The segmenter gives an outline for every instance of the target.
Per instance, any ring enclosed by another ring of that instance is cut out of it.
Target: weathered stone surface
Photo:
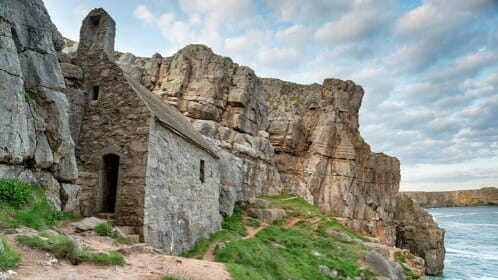
[[[380,275],[387,277],[394,280],[403,280],[405,279],[402,268],[399,264],[394,262],[390,262],[381,255],[376,252],[371,252],[367,253],[366,258],[367,263],[371,265]]]
[[[191,119],[195,128],[209,138],[209,142],[220,148],[216,151],[220,158],[219,165],[221,170],[227,170],[221,174],[220,210],[226,215],[231,215],[236,200],[246,200],[257,195],[268,194],[276,194],[280,188],[280,177],[273,159],[273,148],[265,131],[267,124],[267,113],[263,98],[261,83],[252,70],[246,67],[240,67],[228,58],[215,55],[209,48],[199,45],[189,45],[171,57],[164,58],[157,54],[150,58],[139,58],[129,54],[123,54],[117,63],[130,76],[141,80],[142,84],[160,96],[164,102],[174,106]]]
[[[333,238],[337,239],[341,241],[348,242],[352,242],[353,240],[351,237],[343,233],[329,229],[326,229],[326,231],[327,235]]]
[[[475,190],[461,190],[455,191],[433,192],[403,192],[402,194],[409,197],[418,203],[423,207],[454,207],[479,206],[498,205],[498,189],[494,187],[488,187]]]
[[[372,250],[380,254],[385,257],[389,256],[389,252],[388,247],[382,244],[370,242],[364,242],[363,244],[367,249]]]
[[[89,218],[84,218],[84,219],[74,224],[74,227],[75,225],[77,231],[85,231],[92,230],[98,225],[107,221],[94,217],[87,217]]]
[[[248,201],[249,204],[254,207],[259,208],[267,208],[271,207],[272,203],[269,201],[264,199],[258,198],[249,198]]]
[[[78,51],[76,52],[80,55],[96,51],[106,54],[111,60],[114,54],[115,26],[115,21],[110,16],[106,16],[107,13],[102,9],[94,9],[86,16],[83,22],[82,27],[80,30],[80,41],[78,45]]]
[[[39,186],[43,188],[48,201],[53,205],[55,209],[61,210],[60,192],[60,185],[58,181],[54,178],[53,174],[45,171],[33,171],[22,166],[16,165],[8,165],[0,164],[0,178],[12,179],[16,179],[27,182],[35,186]]]
[[[76,162],[74,156],[74,144],[68,132],[68,104],[63,93],[65,86],[58,60],[56,51],[61,50],[63,43],[62,37],[53,24],[41,0],[31,0],[21,1],[5,0],[0,3],[0,70],[0,97],[2,101],[0,108],[0,124],[2,128],[0,135],[0,162],[12,164],[28,165],[36,169],[51,169],[58,180],[71,181],[77,177]]]
[[[331,278],[333,278],[337,277],[338,273],[336,270],[330,270],[330,268],[324,265],[320,265],[319,268],[320,271],[325,275]]]
[[[170,253],[179,253],[194,246],[196,241],[201,238],[208,238],[210,233],[217,231],[221,228],[221,216],[218,211],[220,179],[217,160],[207,153],[174,134],[157,121],[151,128],[149,144],[149,153],[147,165],[147,173],[145,193],[144,226],[144,237],[145,241],[163,249]],[[204,167],[204,177],[202,182],[200,176],[202,159]]]
[[[71,213],[78,216],[82,214],[81,212],[80,203],[80,186],[76,184],[61,184],[61,198],[62,208],[64,212]]]
[[[399,202],[399,208],[394,219],[397,224],[397,232],[396,247],[405,248],[414,254],[421,257],[425,260],[426,274],[433,275],[438,275],[443,272],[445,251],[444,244],[444,230],[439,228],[433,221],[432,216],[419,206],[416,202],[405,196],[401,195]]]
[[[278,219],[285,217],[287,214],[286,210],[280,209],[272,208],[269,208],[265,209],[254,209],[253,211],[256,216],[260,219],[270,223]]]

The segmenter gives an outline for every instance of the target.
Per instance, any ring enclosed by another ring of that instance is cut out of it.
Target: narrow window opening
[[[92,100],[98,100],[99,96],[99,90],[100,92],[99,86],[94,86],[92,92]]]
[[[200,160],[200,173],[199,177],[201,182],[204,183],[205,181],[205,162],[204,160]]]

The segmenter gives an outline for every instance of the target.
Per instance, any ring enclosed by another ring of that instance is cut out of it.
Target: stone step
[[[133,235],[137,233],[136,232],[135,227],[131,226],[115,226],[117,227],[125,234],[129,236],[129,235]]]
[[[110,221],[110,220],[114,220],[114,213],[97,213],[96,216],[97,217],[101,219],[104,219]]]
[[[127,236],[130,238],[131,238],[131,240],[135,243],[139,243],[140,241],[140,235],[136,234],[132,234]]]

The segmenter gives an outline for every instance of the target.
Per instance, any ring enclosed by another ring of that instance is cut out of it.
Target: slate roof
[[[203,137],[181,113],[171,106],[163,102],[158,96],[147,89],[137,81],[129,77],[125,73],[125,76],[131,86],[137,94],[144,102],[152,114],[165,126],[173,132],[186,140],[202,149],[215,158],[219,158],[212,148]]]

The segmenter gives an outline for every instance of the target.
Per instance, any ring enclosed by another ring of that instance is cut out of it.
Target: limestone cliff
[[[498,205],[498,188],[493,187],[480,188],[482,189],[470,190],[447,191],[439,192],[403,192],[402,194],[407,196],[417,202],[423,207],[429,208],[436,207],[454,207],[479,206]]]
[[[325,212],[342,217],[342,221],[354,230],[378,236],[385,243],[410,248],[426,259],[428,274],[441,274],[444,260],[443,230],[439,229],[430,216],[422,209],[417,209],[417,216],[410,215],[415,208],[399,197],[400,163],[396,158],[379,153],[373,153],[359,134],[358,113],[364,92],[362,88],[350,81],[327,79],[321,84],[301,85],[274,79],[259,79],[251,69],[233,63],[231,59],[213,54],[209,48],[199,45],[189,45],[171,57],[162,58],[158,53],[151,58],[140,58],[127,53],[116,56],[118,63],[125,71],[161,97],[164,101],[177,107],[207,139],[216,144],[221,155],[222,182],[221,205],[226,213],[230,214],[233,201],[256,195],[286,192],[297,194],[304,197]],[[420,242],[419,236],[434,238]],[[409,231],[415,224],[418,231]]]
[[[58,209],[62,206],[59,197],[60,183],[74,181],[77,177],[77,172],[73,141],[69,132],[69,106],[64,93],[66,87],[57,58],[57,51],[62,49],[63,39],[52,22],[41,0],[2,0],[0,4],[0,157],[0,178],[18,178],[46,188],[49,199]]]

